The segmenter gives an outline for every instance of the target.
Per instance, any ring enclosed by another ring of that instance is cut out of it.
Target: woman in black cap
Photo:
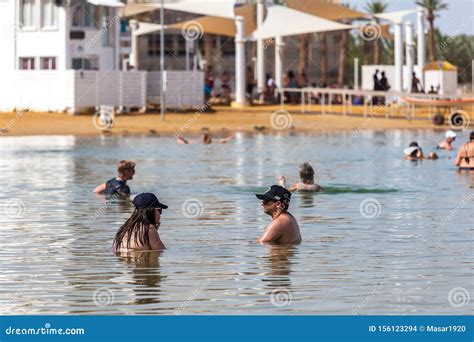
[[[162,209],[166,209],[169,207],[159,202],[159,201],[153,193],[142,193],[134,198],[133,202],[135,209],[130,217],[120,228],[116,234],[113,244],[114,251],[133,251],[156,250],[161,250],[166,248],[160,238],[158,231],[160,224]]]

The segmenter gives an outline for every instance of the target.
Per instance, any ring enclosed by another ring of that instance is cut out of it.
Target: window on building
[[[20,13],[20,19],[22,27],[29,28],[34,28],[36,25],[36,9],[35,0],[21,0]]]
[[[96,57],[91,57],[87,58],[73,58],[72,61],[72,68],[75,70],[98,70],[98,58]]]
[[[42,27],[45,28],[56,28],[58,24],[58,9],[56,5],[55,4],[55,0],[41,0],[41,19]]]
[[[35,68],[35,58],[33,57],[21,57],[19,60],[19,69],[24,70],[34,70]]]
[[[41,57],[40,67],[44,70],[55,70],[56,68],[56,57]]]
[[[93,28],[97,27],[96,22],[97,9],[96,6],[89,3],[78,3],[74,8],[73,12],[72,27],[80,27]]]

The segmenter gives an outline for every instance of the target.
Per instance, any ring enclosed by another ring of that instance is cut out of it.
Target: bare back
[[[260,238],[259,242],[265,243],[286,244],[300,244],[302,240],[298,224],[295,218],[290,214],[290,213],[286,212],[281,214],[275,219],[272,222],[266,229],[264,235]]]
[[[473,141],[463,144],[459,149],[459,150],[458,154],[456,158],[456,165],[462,168],[473,168],[474,170],[474,141]]]

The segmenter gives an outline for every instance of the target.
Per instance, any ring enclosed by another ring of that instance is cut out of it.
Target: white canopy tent
[[[87,0],[87,2],[97,6],[117,7],[124,7],[125,5],[125,4],[117,0]]]
[[[394,23],[400,23],[402,22],[404,17],[408,15],[416,13],[416,10],[401,10],[403,11],[388,12],[386,13],[374,14],[374,16],[380,19],[386,20],[390,21]]]
[[[282,37],[308,33],[325,32],[343,30],[348,30],[353,28],[353,26],[343,24],[282,6],[276,5],[267,7],[267,15],[265,20],[262,25],[247,38],[253,40],[275,38],[275,81],[278,87],[282,87],[283,71],[283,48],[284,46]]]

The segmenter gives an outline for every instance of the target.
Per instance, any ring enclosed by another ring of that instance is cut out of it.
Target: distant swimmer
[[[264,212],[272,217],[272,222],[267,227],[263,235],[256,241],[262,243],[285,244],[300,244],[302,240],[298,224],[295,218],[288,211],[291,195],[289,191],[283,187],[278,185],[272,185],[268,191],[263,194],[256,194],[256,197],[262,201],[262,205]]]
[[[409,147],[404,149],[404,151],[405,159],[408,160],[415,161],[424,159],[423,150],[419,147],[417,142],[413,142],[411,143],[410,143]]]
[[[131,216],[119,229],[115,236],[113,247],[113,251],[134,251],[157,250],[167,249],[159,237],[158,231],[161,221],[162,210],[168,208],[168,206],[160,203],[157,197],[151,193],[142,193],[134,198],[133,203],[135,208]]]
[[[200,141],[192,140],[188,140],[181,136],[177,137],[177,142],[180,144],[190,144],[201,143],[206,145],[209,144],[213,143],[213,140],[210,134],[211,133],[206,132],[201,134],[201,138]],[[228,142],[232,140],[234,137],[234,135],[232,135],[226,138],[216,139],[217,143],[223,144]]]
[[[463,144],[460,147],[455,161],[455,165],[459,167],[460,170],[465,170],[474,171],[474,131],[471,131],[470,136],[470,141]]]
[[[450,151],[454,150],[453,149],[452,144],[455,140],[457,135],[454,131],[450,130],[445,133],[445,138],[442,142],[438,144],[437,148],[440,149],[444,149]]]
[[[428,159],[431,160],[437,160],[439,158],[437,154],[434,152],[430,152],[428,156]]]
[[[117,170],[118,172],[118,176],[109,180],[105,183],[98,186],[92,192],[99,194],[103,194],[107,196],[111,196],[115,194],[124,195],[130,195],[130,189],[126,182],[132,179],[135,173],[135,163],[131,161],[123,160],[119,162]]]
[[[291,192],[297,191],[321,191],[324,189],[314,182],[314,177],[315,173],[313,168],[309,163],[305,162],[299,166],[299,173],[301,181],[297,183],[292,184],[288,190]],[[279,180],[279,185],[286,188],[286,178],[282,175]]]

